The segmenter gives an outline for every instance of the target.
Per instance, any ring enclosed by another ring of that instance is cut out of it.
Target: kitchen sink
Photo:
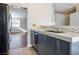
[[[44,31],[49,32],[59,33],[63,33],[65,32],[53,30],[46,30]]]

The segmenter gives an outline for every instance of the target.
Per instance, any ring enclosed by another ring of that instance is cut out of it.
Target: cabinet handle
[[[38,35],[38,33],[35,33],[35,35]]]
[[[57,40],[57,53],[59,56],[59,48],[60,44],[59,46],[59,40]]]
[[[38,39],[35,39],[35,44],[38,44]]]
[[[35,44],[38,44],[38,33],[35,33],[35,39],[34,40]]]

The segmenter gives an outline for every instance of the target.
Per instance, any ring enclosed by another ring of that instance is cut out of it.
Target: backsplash
[[[50,29],[57,30],[65,32],[74,32],[79,33],[79,26],[49,26],[48,28]]]

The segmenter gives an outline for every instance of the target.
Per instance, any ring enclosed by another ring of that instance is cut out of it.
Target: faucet
[[[59,29],[58,27],[54,27],[54,28],[57,32]]]

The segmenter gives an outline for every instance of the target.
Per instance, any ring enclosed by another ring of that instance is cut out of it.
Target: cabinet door
[[[69,55],[70,53],[70,43],[66,41],[60,40],[58,40],[58,54],[61,55]]]
[[[38,39],[38,48],[39,54],[44,55],[45,53],[44,49],[45,51],[45,36],[43,34],[39,34]]]
[[[31,42],[32,46],[35,46],[34,41],[34,33],[35,32],[31,31]]]
[[[38,37],[39,33],[32,31],[31,34],[31,40],[32,46],[38,54]]]
[[[45,49],[46,53],[44,54],[53,55],[57,55],[57,39],[52,37],[46,36],[46,40],[45,42],[46,46],[45,44],[46,51]]]

